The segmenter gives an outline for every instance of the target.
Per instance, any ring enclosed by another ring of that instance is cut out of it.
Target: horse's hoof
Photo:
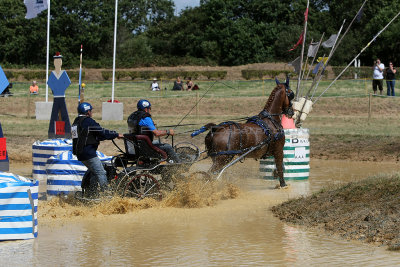
[[[274,188],[279,189],[288,189],[289,187],[290,186],[285,183],[284,185],[276,185],[276,187]]]

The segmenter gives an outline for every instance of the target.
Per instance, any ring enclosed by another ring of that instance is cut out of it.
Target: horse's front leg
[[[283,172],[283,151],[280,150],[276,152],[274,156],[276,168],[277,169],[277,173],[279,177],[280,187],[286,187],[287,185],[285,182]]]

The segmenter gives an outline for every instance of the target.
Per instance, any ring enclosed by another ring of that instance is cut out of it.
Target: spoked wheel
[[[194,163],[200,156],[200,151],[198,147],[188,142],[183,142],[175,145],[174,148],[175,151],[178,155],[183,163]]]
[[[122,197],[124,195],[124,191],[127,184],[137,173],[137,171],[136,167],[129,167],[119,173],[118,174],[116,178],[110,183],[112,186],[114,193]]]
[[[139,200],[149,197],[159,200],[163,199],[160,190],[160,186],[156,178],[149,174],[145,173],[141,173],[132,177],[126,184],[123,194],[124,197],[131,197],[135,198]]]

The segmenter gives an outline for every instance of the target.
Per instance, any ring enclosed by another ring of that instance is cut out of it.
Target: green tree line
[[[118,0],[117,67],[124,68],[144,66],[205,65],[223,65],[230,66],[262,62],[288,62],[300,55],[300,47],[292,51],[288,51],[297,41],[303,29],[306,0],[200,0],[200,6],[183,10],[178,15],[174,14],[174,4],[172,0]],[[84,48],[84,63],[86,67],[108,68],[112,67],[115,0],[51,0],[50,42],[50,56],[59,50],[64,57],[64,67],[74,67],[79,65],[79,53],[81,43]],[[47,11],[43,11],[38,17],[29,20],[25,19],[26,10],[23,0],[0,0],[0,63],[4,67],[44,66],[46,57]],[[360,20],[355,22],[331,60],[332,65],[346,65],[400,10],[400,1],[367,1]],[[325,32],[325,39],[337,32],[345,19],[345,29],[361,6],[362,1],[312,0],[309,8],[307,36],[306,42],[318,41]],[[398,51],[400,19],[396,19],[370,46],[360,57],[362,65],[372,65],[372,61],[378,57],[385,63],[391,60],[399,65],[400,57]],[[320,49],[318,56],[329,54],[329,49]]]

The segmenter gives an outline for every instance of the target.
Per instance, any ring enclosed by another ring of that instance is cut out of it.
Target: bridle
[[[287,117],[291,117],[295,114],[294,113],[292,106],[292,101],[294,98],[294,92],[291,90],[289,85],[288,84],[284,84],[285,88],[285,92],[289,102],[289,106],[286,108],[283,107],[282,110],[283,110],[282,114],[289,116]]]

